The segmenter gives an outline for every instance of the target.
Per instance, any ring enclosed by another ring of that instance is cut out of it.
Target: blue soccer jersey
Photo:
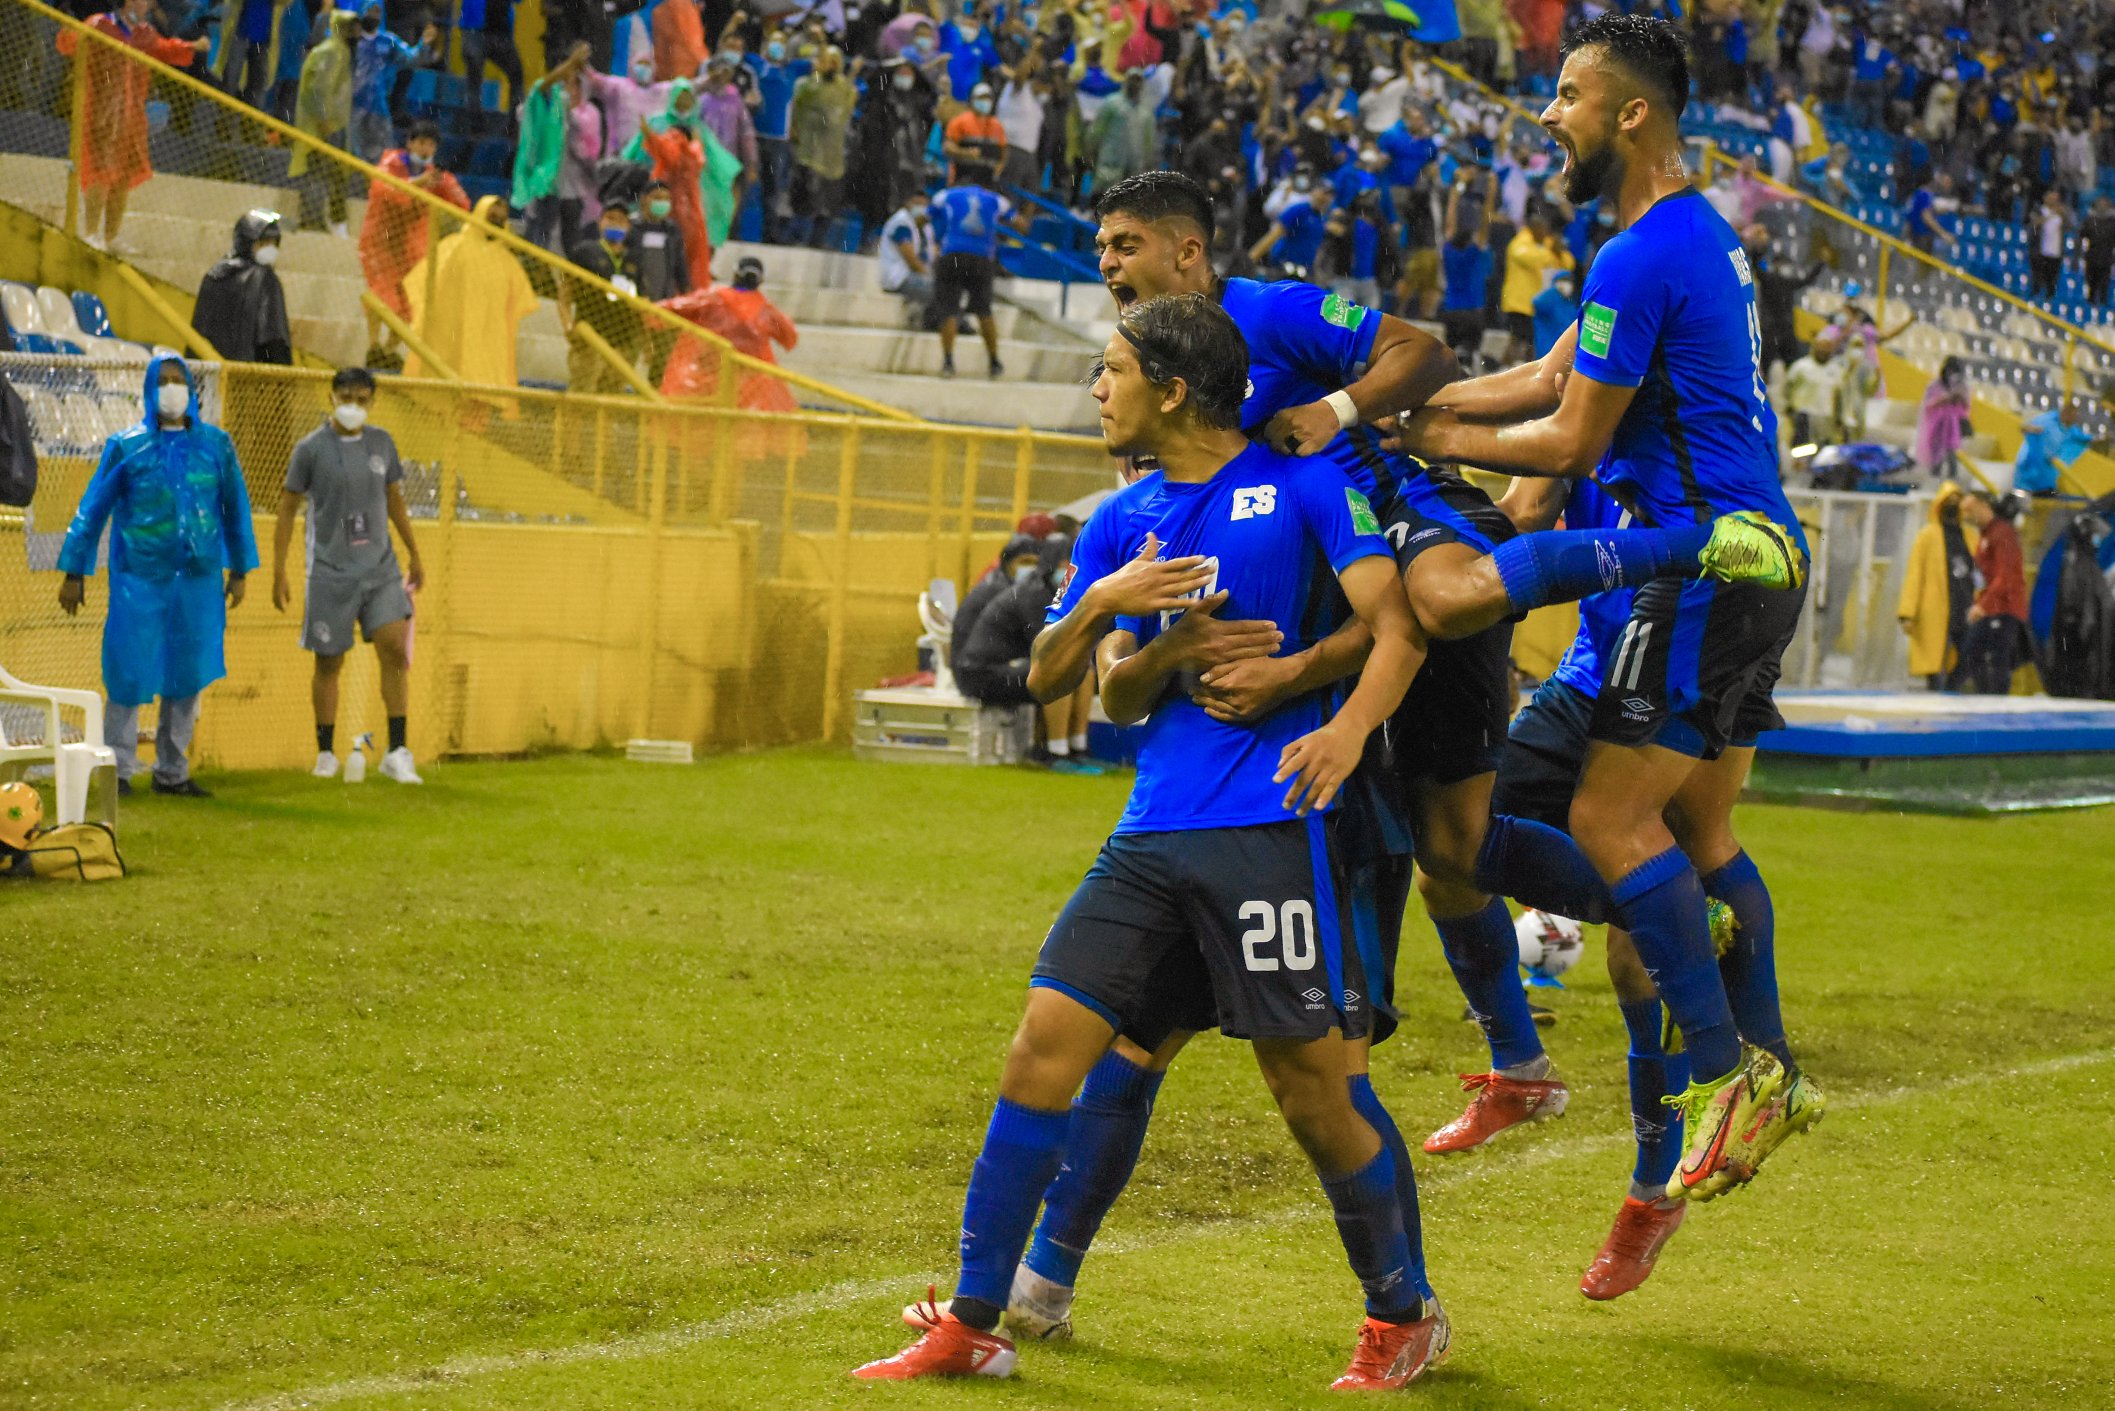
[[[1206,593],[1228,592],[1222,620],[1270,620],[1284,632],[1283,655],[1299,652],[1341,626],[1348,610],[1334,575],[1362,557],[1393,557],[1365,495],[1346,476],[1323,462],[1301,461],[1253,444],[1203,484],[1169,482],[1156,471],[1122,490],[1098,507],[1074,546],[1074,574],[1048,616],[1054,622],[1075,608],[1087,587],[1135,557],[1149,532],[1159,538],[1164,558],[1205,555],[1215,570]],[[1184,693],[1175,692],[1142,723],[1136,781],[1117,833],[1239,827],[1287,821],[1286,785],[1272,779],[1285,746],[1324,723],[1330,693],[1317,691],[1288,702],[1252,726],[1216,722]],[[1178,615],[1149,620],[1121,619],[1116,625],[1148,643]]]
[[[1806,544],[1779,483],[1776,426],[1760,367],[1761,336],[1752,271],[1736,234],[1700,194],[1687,187],[1658,201],[1642,218],[1607,242],[1591,266],[1582,293],[1575,372],[1599,383],[1638,389],[1595,475],[1655,526],[1698,523],[1735,510],[1759,510]]]
[[[940,234],[939,254],[944,255],[967,254],[996,260],[1001,223],[1012,213],[1010,203],[996,193],[984,187],[972,185],[945,189],[932,198],[930,205],[932,219]]]
[[[1573,641],[1551,677],[1590,698],[1600,695],[1603,663],[1609,660],[1631,616],[1634,589],[1620,588],[1590,595],[1579,602],[1580,625]],[[1590,479],[1573,480],[1564,512],[1565,528],[1571,530],[1629,528],[1631,515]]]

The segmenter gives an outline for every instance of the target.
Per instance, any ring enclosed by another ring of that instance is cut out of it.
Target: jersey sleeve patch
[[[1354,331],[1360,327],[1368,312],[1366,308],[1332,293],[1323,298],[1320,308],[1320,315],[1325,322],[1348,331]]]
[[[1605,358],[1609,356],[1617,319],[1617,310],[1599,303],[1587,303],[1581,312],[1578,348],[1596,357]]]
[[[1352,528],[1355,534],[1378,536],[1382,533],[1377,517],[1363,493],[1355,487],[1346,487],[1345,494],[1350,513]]]

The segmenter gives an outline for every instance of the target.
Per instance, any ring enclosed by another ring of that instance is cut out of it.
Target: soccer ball
[[[1515,930],[1521,966],[1534,976],[1554,980],[1574,966],[1584,950],[1583,928],[1579,922],[1570,918],[1527,908],[1515,921]]]

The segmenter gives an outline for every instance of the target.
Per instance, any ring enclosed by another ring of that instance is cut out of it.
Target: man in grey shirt
[[[423,569],[401,488],[402,468],[389,433],[365,424],[377,390],[373,375],[363,367],[346,367],[334,375],[332,417],[295,445],[279,505],[274,545],[274,607],[284,612],[292,598],[286,563],[296,512],[306,502],[306,588],[302,646],[316,656],[312,688],[318,755],[312,774],[331,779],[340,769],[334,742],[341,670],[356,625],[377,650],[389,743],[379,767],[383,776],[408,785],[422,783],[407,743],[407,687],[412,609],[409,593],[423,584]],[[401,570],[388,531],[393,524],[408,556],[408,572]]]

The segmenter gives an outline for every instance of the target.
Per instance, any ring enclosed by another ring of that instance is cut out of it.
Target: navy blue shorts
[[[1568,832],[1569,811],[1586,755],[1595,708],[1595,698],[1554,677],[1543,684],[1512,721],[1500,761],[1491,804],[1492,814],[1525,818]]]
[[[1805,587],[1782,592],[1748,584],[1659,579],[1636,591],[1631,618],[1619,638],[1604,676],[1592,726],[1592,738],[1621,746],[1657,745],[1702,759],[1716,759],[1728,746],[1750,743],[1762,732],[1783,725],[1772,694],[1806,597]]]
[[[1060,990],[1100,1014],[1122,1034],[1150,1050],[1176,1029],[1218,1028],[1234,1039],[1316,1039],[1337,1028],[1350,1038],[1365,1037],[1371,1025],[1362,970],[1330,816],[1247,827],[1114,835],[1110,838],[1046,937],[1030,984]]]
[[[1381,517],[1384,532],[1394,550],[1400,568],[1406,571],[1420,554],[1440,544],[1465,543],[1479,554],[1489,554],[1497,545],[1515,536],[1515,527],[1483,491],[1453,472],[1412,462],[1411,473],[1404,475]]]

